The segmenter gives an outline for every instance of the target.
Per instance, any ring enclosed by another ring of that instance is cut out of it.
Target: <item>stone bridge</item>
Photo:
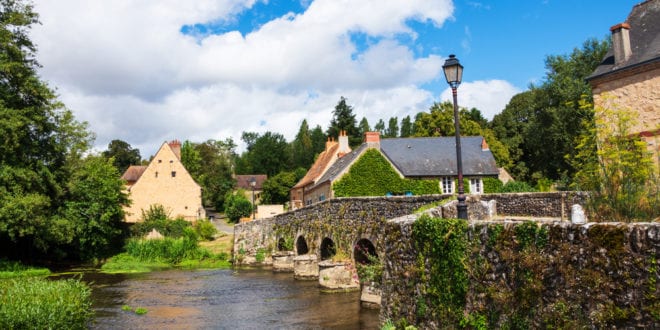
[[[313,255],[321,261],[336,257],[363,262],[366,254],[379,255],[385,250],[384,224],[387,220],[411,214],[421,207],[450,201],[456,198],[450,195],[426,195],[418,196],[374,197],[342,198],[332,199],[270,218],[253,221],[236,225],[233,250],[234,258],[238,264],[262,264],[269,265],[273,263],[272,257],[279,251],[292,251],[296,255]],[[485,214],[479,206],[491,201],[495,201],[497,217],[525,217],[565,219],[569,216],[571,204],[583,204],[584,194],[562,192],[555,193],[484,194],[468,196],[469,219],[490,219],[494,214]],[[454,209],[449,207],[444,210],[446,217],[450,217]]]

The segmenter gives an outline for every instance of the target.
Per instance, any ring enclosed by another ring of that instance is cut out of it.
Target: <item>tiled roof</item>
[[[313,189],[317,185],[327,181],[332,181],[336,180],[338,176],[344,172],[344,170],[352,164],[354,160],[358,158],[367,148],[367,144],[363,143],[360,147],[346,154],[342,157],[337,160],[325,173],[322,177],[316,180],[316,185],[310,189]]]
[[[592,75],[586,79],[591,80],[618,71],[649,63],[660,62],[660,23],[660,0],[647,0],[633,7],[631,12],[626,21],[630,26],[629,35],[632,54],[627,60],[619,64],[615,64],[614,53],[611,47],[607,53],[603,61],[596,69]]]
[[[456,137],[427,137],[425,138],[404,138],[384,139],[380,141],[381,151],[405,177],[427,177],[452,176],[457,175],[456,146]],[[483,138],[479,136],[461,137],[463,174],[467,176],[488,175],[498,175],[499,171],[492,154],[489,150],[482,151],[482,144]]]
[[[121,177],[121,179],[126,181],[129,182],[136,182],[141,176],[147,168],[147,166],[135,165],[130,165],[126,170]]]
[[[242,189],[248,190],[252,190],[250,183],[253,178],[256,182],[254,189],[257,190],[262,190],[263,182],[267,180],[267,175],[263,174],[257,174],[253,175],[236,175],[236,187]]]
[[[339,144],[334,144],[328,149],[319,154],[319,156],[310,169],[306,174],[293,188],[298,188],[306,186],[313,183],[322,175],[329,164],[334,158],[339,148]]]

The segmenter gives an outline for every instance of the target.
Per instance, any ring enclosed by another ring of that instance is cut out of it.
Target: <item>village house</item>
[[[381,140],[378,132],[367,132],[364,139],[364,143],[354,151],[342,152],[342,142],[344,138],[347,147],[347,137],[339,135],[340,142],[336,144],[331,141],[327,143],[326,150],[320,154],[317,160],[304,177],[291,189],[291,203],[297,207],[309,205],[334,197],[333,184],[342,178],[367,150],[374,149],[379,151],[391,165],[401,178],[416,179],[439,179],[438,193],[449,194],[456,193],[457,164],[456,160],[455,137],[394,138]],[[483,192],[483,178],[488,177],[497,178],[500,172],[485,140],[479,136],[461,137],[463,169],[463,177],[468,180],[470,193],[478,194]]]
[[[632,133],[640,136],[647,144],[649,151],[654,153],[656,165],[660,156],[660,146],[658,142],[660,131],[660,23],[660,0],[648,0],[634,6],[626,21],[615,25],[610,28],[612,41],[610,49],[605,56],[602,62],[587,79],[592,87],[595,106],[610,109],[630,109],[638,114],[637,124],[633,129]]]
[[[132,223],[141,221],[143,211],[147,211],[151,206],[162,205],[172,218],[181,217],[188,221],[193,221],[207,217],[202,205],[201,188],[190,175],[181,162],[181,143],[175,140],[163,143],[151,161],[148,166],[130,166],[121,177],[126,183],[126,189],[131,200],[131,205],[125,208],[125,221]]]

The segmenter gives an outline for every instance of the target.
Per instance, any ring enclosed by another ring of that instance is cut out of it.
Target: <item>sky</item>
[[[464,67],[463,83],[458,87],[458,106],[479,109],[488,120],[502,111],[512,96],[542,82],[546,74],[544,61],[548,55],[567,55],[590,38],[609,38],[609,27],[624,21],[638,0],[527,0],[471,1],[455,0],[159,0],[32,0],[42,23],[32,28],[31,36],[38,48],[37,58],[42,66],[39,73],[78,120],[88,122],[90,130],[96,134],[95,150],[103,151],[113,139],[125,140],[147,160],[164,142],[175,139],[194,142],[232,138],[241,152],[245,146],[240,139],[242,132],[276,132],[292,142],[304,118],[312,128],[319,124],[325,130],[329,125],[335,105],[343,95],[359,121],[365,116],[372,128],[379,119],[410,116],[429,109],[432,103],[451,100],[451,92],[442,72],[442,66],[449,55],[454,53]]]

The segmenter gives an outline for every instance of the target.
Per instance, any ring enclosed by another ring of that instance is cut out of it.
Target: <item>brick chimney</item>
[[[482,151],[486,151],[489,150],[489,147],[485,139],[486,138],[482,138],[482,142],[481,145]]]
[[[623,23],[612,26],[610,29],[612,36],[612,47],[614,52],[615,66],[626,61],[632,55],[629,32],[630,26],[628,23]]]
[[[327,141],[326,142],[325,151],[327,151],[333,146],[337,143],[332,137],[328,137]]]
[[[168,143],[168,144],[176,156],[180,161],[181,158],[181,142],[178,140],[173,140]]]
[[[380,148],[380,139],[379,132],[365,132],[364,138],[364,142],[367,143],[368,147],[373,148]]]
[[[342,157],[346,154],[351,152],[351,147],[350,149],[348,137],[346,133],[346,131],[342,130],[339,134],[338,140],[339,144],[339,149],[337,155],[338,157]]]

